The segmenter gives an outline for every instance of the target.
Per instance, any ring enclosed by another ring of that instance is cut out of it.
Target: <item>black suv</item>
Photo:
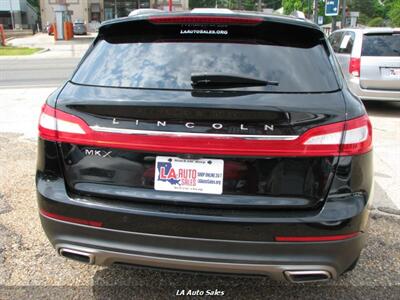
[[[300,282],[332,279],[354,267],[365,241],[372,185],[372,128],[362,102],[348,91],[332,51],[322,31],[310,22],[294,18],[253,14],[236,13],[228,14],[163,13],[155,15],[130,17],[104,22],[97,37],[70,80],[48,98],[40,118],[36,185],[42,225],[48,237],[60,255],[90,264],[109,265],[117,263],[196,271],[231,273],[264,274],[276,279]]]

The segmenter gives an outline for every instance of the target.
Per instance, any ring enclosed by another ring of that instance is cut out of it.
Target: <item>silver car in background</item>
[[[82,21],[78,20],[73,23],[73,31],[74,35],[86,35],[87,33],[87,31],[85,23]]]
[[[351,91],[363,100],[400,101],[400,28],[369,28],[367,29],[344,29],[336,31],[329,36],[329,40],[340,64],[343,73]]]

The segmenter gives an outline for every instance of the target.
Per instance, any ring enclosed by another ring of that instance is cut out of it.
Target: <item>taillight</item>
[[[262,18],[258,18],[250,17],[247,18],[241,17],[215,16],[152,16],[148,18],[151,23],[158,24],[227,24],[250,25],[255,25],[260,23],[264,20]]]
[[[303,135],[305,138],[304,145],[310,146],[315,151],[328,149],[332,146],[340,146],[340,155],[354,155],[366,153],[372,149],[372,125],[367,115],[344,122],[331,124],[314,128],[309,130]]]
[[[97,125],[89,126],[85,121],[78,117],[55,109],[45,104],[39,122],[39,134],[42,139],[73,144],[127,149],[153,152],[222,155],[257,156],[327,156],[354,155],[366,153],[372,149],[372,127],[367,115],[350,120],[316,127],[308,130],[300,136],[258,136],[251,138],[245,135],[191,134],[186,132],[184,133],[148,131],[139,131],[128,129],[102,127]]]
[[[54,140],[61,140],[75,137],[79,136],[83,137],[91,132],[91,130],[87,124],[81,119],[73,115],[55,109],[46,104],[42,106],[42,110],[39,121],[39,136],[45,139]]]
[[[358,77],[360,76],[360,72],[361,60],[360,58],[356,58],[352,57],[350,58],[349,69],[349,73],[356,77]]]

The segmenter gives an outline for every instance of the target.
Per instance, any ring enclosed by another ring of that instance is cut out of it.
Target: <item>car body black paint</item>
[[[221,158],[237,172],[237,178],[228,178],[222,195],[202,195],[186,193],[157,192],[152,188],[151,167],[158,152],[124,150],[115,148],[86,146],[49,141],[39,138],[36,181],[39,209],[68,217],[101,221],[107,230],[115,230],[115,235],[85,226],[70,224],[41,216],[44,229],[54,247],[65,244],[94,249],[110,249],[117,252],[150,254],[142,249],[152,246],[158,256],[182,259],[209,260],[214,256],[216,261],[237,262],[239,258],[248,263],[323,265],[333,266],[339,275],[358,257],[365,238],[364,234],[348,241],[277,245],[273,238],[277,236],[313,236],[336,235],[366,231],[372,188],[372,152],[354,156],[332,157],[242,157],[223,155],[186,155],[197,158]],[[312,127],[353,119],[366,113],[361,101],[350,93],[345,85],[341,86],[342,78],[337,78],[340,88],[336,91],[316,93],[258,93],[236,91],[197,93],[191,91],[124,88],[86,85],[68,82],[48,98],[47,104],[60,110],[80,117],[90,125],[119,128],[136,128],[132,120],[141,120],[145,129],[155,129],[154,121],[168,121],[171,126],[157,130],[174,131],[187,131],[183,125],[189,121],[197,124],[194,132],[218,134],[229,133],[247,134],[237,130],[242,123],[251,127],[253,134],[266,134],[260,131],[262,123],[273,123],[275,127],[271,135],[300,135]],[[283,23],[281,30],[288,30],[288,24],[317,36],[321,34],[315,26],[294,19],[266,18],[271,22]],[[119,30],[128,30],[126,24],[132,21],[128,19],[124,21],[107,22],[100,30],[98,39],[106,38],[115,43],[113,35]],[[213,122],[224,123],[223,131],[212,130],[209,125]],[[224,259],[221,250],[230,246],[231,258]],[[193,245],[186,247],[177,240],[190,238]],[[152,242],[145,240],[147,235],[154,235]],[[181,156],[172,152],[162,155]],[[201,250],[194,254],[192,246]],[[119,124],[112,124],[115,118]],[[228,241],[235,241],[235,247]],[[265,247],[258,243],[267,243]],[[179,254],[171,255],[171,251]]]

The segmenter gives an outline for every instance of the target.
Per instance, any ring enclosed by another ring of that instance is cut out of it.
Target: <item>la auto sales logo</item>
[[[159,175],[157,179],[164,182],[169,182],[171,185],[196,186],[197,170],[193,169],[182,168],[176,169],[173,167],[171,162],[158,162],[157,165],[158,173]]]

